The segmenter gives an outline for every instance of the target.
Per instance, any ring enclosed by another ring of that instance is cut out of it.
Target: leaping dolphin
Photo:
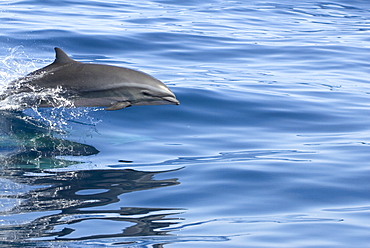
[[[145,105],[180,104],[173,93],[165,84],[148,74],[131,69],[120,67],[107,65],[84,63],[73,60],[63,51],[59,48],[55,48],[56,58],[53,63],[45,67],[35,71],[11,83],[0,97],[0,101],[16,95],[28,94],[27,103],[22,103],[24,108],[33,107],[55,107],[53,98],[60,97],[71,102],[73,107],[106,107],[106,110],[116,110],[135,105]],[[49,92],[49,94],[39,94],[43,92]],[[29,97],[30,93],[34,97]]]

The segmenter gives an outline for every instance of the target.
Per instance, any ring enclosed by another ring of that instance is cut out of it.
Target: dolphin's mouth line
[[[180,103],[176,98],[171,96],[166,96],[168,97],[161,97],[161,99],[162,99],[176,105],[179,105]]]
[[[167,97],[158,97],[150,99],[138,101],[132,100],[128,100],[133,106],[152,105],[179,105],[180,103],[175,97],[169,96],[165,96]]]

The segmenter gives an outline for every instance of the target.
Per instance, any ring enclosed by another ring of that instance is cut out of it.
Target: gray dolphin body
[[[49,90],[56,90],[57,96],[69,100],[74,107],[106,107],[106,110],[116,110],[135,105],[153,105],[174,104],[178,105],[179,103],[172,91],[162,82],[147,74],[131,69],[120,67],[107,65],[84,63],[78,62],[72,59],[64,52],[59,48],[55,48],[56,58],[53,63],[11,83],[0,97],[1,101],[17,94],[38,93]],[[55,107],[53,99],[47,99],[57,97],[51,93],[48,97],[40,97],[28,98],[28,103],[24,103],[24,107]]]

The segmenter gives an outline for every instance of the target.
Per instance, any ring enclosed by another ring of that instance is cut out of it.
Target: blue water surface
[[[0,74],[3,88],[12,80],[54,61],[54,47],[60,47],[75,60],[128,67],[149,73],[167,84],[180,100],[181,105],[143,106],[111,111],[96,108],[56,109],[29,109],[21,113],[1,112],[0,247],[276,247],[370,247],[370,76],[370,2],[357,0],[301,1],[223,1],[219,0],[187,1],[159,0],[155,1],[75,0],[42,1],[38,0],[4,1],[0,1]]]

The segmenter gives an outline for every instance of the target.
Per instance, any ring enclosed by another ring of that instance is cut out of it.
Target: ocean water
[[[134,68],[149,73],[167,84],[180,100],[181,105],[131,107],[116,111],[108,111],[98,108],[82,108],[28,109],[21,113],[2,111],[0,117],[0,243],[1,247],[258,247],[370,247],[370,229],[370,2],[357,0],[299,1],[228,1],[214,0],[190,1],[158,0],[154,1],[76,0],[43,1],[39,0],[0,1],[0,75],[2,88],[14,79],[54,61],[54,47],[60,47],[76,60]]]

